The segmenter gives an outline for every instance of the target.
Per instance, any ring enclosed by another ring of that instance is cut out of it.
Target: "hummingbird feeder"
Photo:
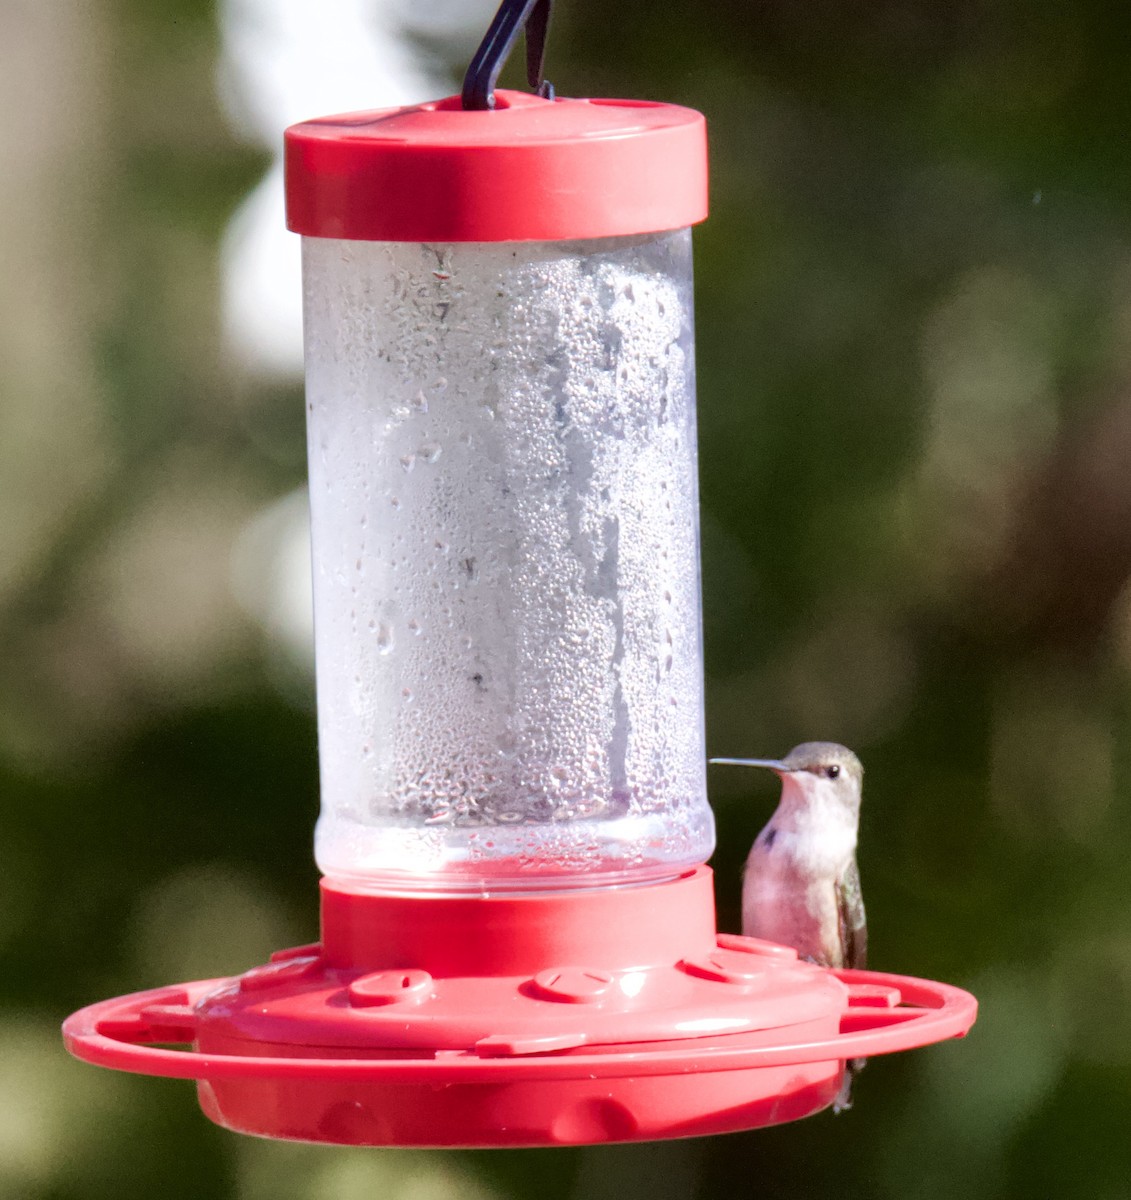
[[[834,1101],[847,1061],[963,1035],[976,1015],[974,998],[953,987],[900,976],[822,969],[777,944],[717,933],[708,858],[715,842],[705,780],[698,555],[691,226],[707,216],[704,118],[688,108],[641,101],[556,98],[540,76],[549,0],[506,2],[470,68],[462,96],[407,108],[309,120],[286,131],[288,227],[302,235],[322,810],[315,839],[322,884],[320,943],[282,951],[238,977],[180,984],[91,1005],[65,1022],[66,1045],[81,1059],[122,1070],[195,1079],[206,1115],[247,1134],[350,1145],[531,1146],[714,1134],[802,1118]],[[500,65],[524,25],[533,94],[494,90]]]

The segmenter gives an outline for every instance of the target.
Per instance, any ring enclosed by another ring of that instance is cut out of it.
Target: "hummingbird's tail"
[[[833,1104],[833,1111],[837,1114],[851,1109],[853,1104],[852,1094],[852,1088],[855,1077],[864,1067],[867,1060],[862,1058],[848,1060],[845,1065],[845,1073],[840,1090]]]

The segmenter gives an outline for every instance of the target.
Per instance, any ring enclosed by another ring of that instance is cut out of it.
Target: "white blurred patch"
[[[912,1194],[925,1200],[949,1200],[957,1195],[977,1200],[993,1200],[1006,1192],[1003,1172],[1011,1139],[1054,1090],[1065,1061],[1066,1045],[1057,1028],[1048,978],[1041,970],[997,968],[963,984],[980,998],[979,1020],[968,1042],[942,1044],[915,1053],[912,1080],[896,1119],[887,1125],[877,1153],[875,1196],[902,1199]],[[858,1100],[862,1108],[867,1099],[864,1082]],[[913,1179],[908,1176],[908,1163],[915,1164]]]
[[[234,544],[231,565],[232,588],[238,602],[262,627],[274,646],[284,654],[289,662],[308,674],[313,675],[313,616],[309,506],[306,488],[301,488],[266,507],[246,525]]]
[[[274,150],[277,156],[267,176],[246,199],[230,222],[222,255],[224,332],[231,349],[250,371],[262,374],[298,374],[302,368],[301,300],[297,238],[286,231],[283,217],[282,133],[285,126],[314,116],[416,103],[453,92],[456,82],[411,39],[412,31],[447,38],[486,28],[495,0],[434,3],[425,18],[416,12],[410,0],[326,0],[315,6],[307,0],[223,0],[219,13],[223,49],[218,84],[223,105],[239,133]]]
[[[0,44],[20,49],[7,57],[0,75],[0,106],[19,118],[4,120],[0,135],[0,309],[0,598],[32,579],[58,532],[100,487],[114,464],[115,447],[103,410],[106,373],[99,356],[110,308],[119,301],[109,299],[104,271],[91,265],[111,253],[102,237],[92,238],[104,204],[109,95],[110,63],[109,11],[101,5],[0,3]],[[92,257],[91,240],[100,243],[99,257]]]
[[[768,754],[805,738],[821,736],[859,747],[882,740],[906,718],[915,688],[917,667],[913,644],[902,631],[884,596],[844,597],[836,608],[816,619],[758,669],[714,679],[708,691],[708,721],[712,746],[727,754]],[[712,793],[722,797],[748,795],[749,781],[736,772],[719,772],[711,778]]]
[[[241,478],[205,456],[188,451],[170,457],[163,470],[162,484],[119,525],[87,580],[88,595],[97,602],[102,629],[113,631],[113,642],[135,673],[164,690],[174,683],[179,691],[213,678],[218,664],[241,652],[251,632],[232,599],[224,565],[236,534],[253,510],[257,499]],[[75,662],[71,687],[80,687],[82,662]]]
[[[248,195],[229,223],[222,250],[222,315],[225,338],[244,366],[258,374],[295,375],[302,372],[303,361],[300,238],[286,231],[282,161],[278,158],[260,184]]]
[[[921,344],[923,372],[930,396],[930,412],[921,456],[899,499],[909,549],[926,584],[941,592],[995,560],[1011,527],[1020,490],[1028,474],[1053,441],[1058,424],[1056,378],[1050,351],[1061,336],[1062,315],[1053,297],[1036,279],[994,264],[964,276],[925,322]]]
[[[570,1195],[572,1200],[619,1200],[623,1197],[639,1196],[654,1200],[694,1200],[701,1190],[704,1144],[701,1139],[682,1139],[652,1144],[604,1145],[586,1146],[581,1151],[579,1168]],[[734,1195],[746,1195],[745,1189],[736,1187]]]
[[[133,920],[131,942],[142,978],[155,981],[188,980],[233,974],[265,961],[274,950],[300,940],[298,928],[291,925],[276,898],[257,879],[224,863],[201,863],[170,874],[138,898]]]
[[[812,626],[782,657],[773,691],[782,710],[792,718],[792,729],[821,731],[820,735],[854,745],[878,741],[895,730],[906,717],[914,689],[916,666],[912,643],[886,609],[884,597],[861,596],[847,601]]]
[[[478,1179],[463,1161],[441,1153],[413,1150],[332,1148],[243,1139],[237,1147],[238,1159],[236,1190],[237,1200],[276,1200],[279,1196],[303,1197],[307,1200],[431,1200],[501,1200],[500,1194]]]
[[[1066,841],[1100,851],[1111,834],[1108,819],[1116,800],[1117,757],[1116,720],[1107,690],[1097,686],[1095,671],[1056,665],[1029,665],[1000,671],[994,685],[990,775],[992,807],[996,818],[1014,839]]]
[[[1074,905],[1077,931],[1075,936],[1055,938],[1050,975],[1055,1017],[1052,1023],[1060,1035],[1071,1041],[1071,1059],[1125,1072],[1131,1061],[1131,936],[1124,905],[1117,896],[1109,900],[1104,893],[1104,882],[1082,886],[1080,896]]]
[[[128,1102],[128,1083],[123,1079],[74,1061],[62,1052],[56,1020],[48,1014],[41,1018],[25,1016],[0,1020],[0,1195],[10,1199],[63,1193],[60,1183],[89,1179],[92,1167],[113,1143]]]

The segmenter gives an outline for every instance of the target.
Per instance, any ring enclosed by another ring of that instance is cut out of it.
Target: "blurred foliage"
[[[12,120],[0,146],[0,297],[0,795],[0,1195],[25,1200],[155,1197],[547,1197],[939,1197],[1124,1197],[1131,1177],[1131,910],[1126,862],[1131,841],[1131,305],[1125,11],[1116,3],[708,0],[683,4],[563,2],[551,39],[550,74],[563,93],[660,97],[704,110],[712,130],[713,214],[696,238],[709,736],[714,753],[776,754],[808,736],[848,741],[869,767],[860,856],[877,967],[952,980],[980,995],[983,1015],[970,1040],[872,1063],[850,1115],[722,1139],[647,1147],[443,1155],[330,1150],[249,1142],[211,1127],[185,1084],[120,1077],[66,1060],[55,1031],[66,1012],[97,997],[242,968],[314,933],[316,764],[309,681],[287,675],[262,630],[233,601],[227,573],[232,544],[252,515],[303,479],[301,408],[295,383],[255,380],[225,353],[217,317],[218,254],[226,221],[268,161],[226,126],[216,100],[217,18],[210,0],[42,5],[0,0],[0,29],[15,52],[0,84]],[[723,926],[736,929],[739,863],[774,801],[772,782],[722,775],[712,781],[721,841],[715,862]]]

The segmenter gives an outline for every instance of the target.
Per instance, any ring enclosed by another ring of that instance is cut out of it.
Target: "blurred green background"
[[[869,768],[860,855],[876,968],[949,980],[978,994],[983,1015],[969,1040],[872,1062],[851,1113],[750,1134],[642,1147],[475,1153],[356,1151],[255,1142],[216,1129],[198,1113],[191,1084],[121,1076],[70,1061],[56,1032],[65,1013],[95,999],[176,980],[235,972],[317,932],[311,836],[317,807],[313,697],[300,608],[282,585],[305,471],[300,384],[291,362],[250,351],[224,301],[244,198],[265,178],[278,147],[240,112],[233,45],[268,54],[284,11],[293,29],[351,19],[372,25],[423,80],[455,82],[493,8],[489,0],[303,4],[246,0],[0,0],[0,98],[0,582],[0,1196],[5,1200],[174,1198],[346,1200],[801,1197],[1131,1197],[1131,773],[1131,255],[1126,10],[1106,1],[702,0],[662,7],[637,1],[563,0],[552,31],[548,72],[563,93],[664,98],[704,110],[712,133],[713,216],[696,234],[709,748],[716,754],[776,754],[811,736],[849,742]],[[740,860],[776,800],[775,782],[722,771],[711,780],[721,839],[715,863],[723,927],[736,930]],[[400,102],[374,74],[371,105]],[[351,95],[295,117],[357,106]]]

